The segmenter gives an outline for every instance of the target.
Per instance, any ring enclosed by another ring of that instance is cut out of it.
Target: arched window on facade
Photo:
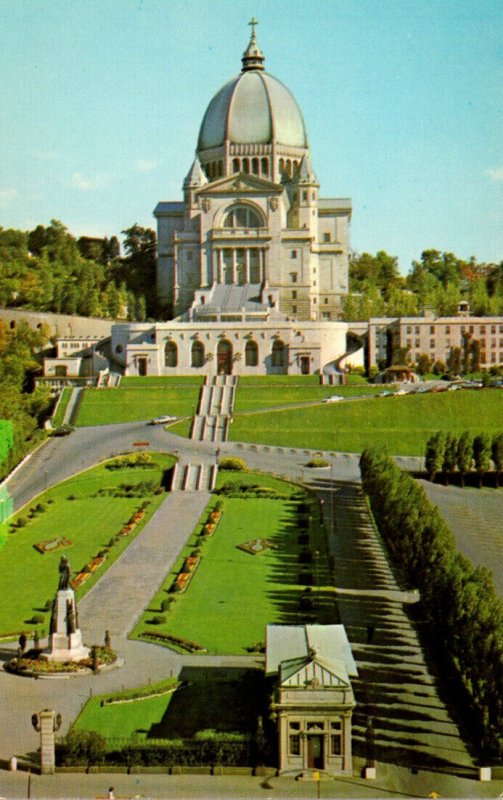
[[[238,158],[234,158],[233,161],[233,172],[235,173],[239,173],[240,171],[240,162]]]
[[[262,175],[268,176],[269,172],[268,159],[266,158],[262,158],[261,161],[261,169]]]
[[[276,340],[273,345],[272,350],[272,367],[286,367],[286,355],[287,349],[285,344],[280,340]]]
[[[255,157],[252,160],[252,173],[255,175],[259,175],[259,159]]]
[[[243,160],[243,164],[242,169],[245,174],[249,174],[250,172],[250,163],[248,158],[244,158]]]
[[[256,367],[258,364],[258,346],[256,342],[252,340],[248,340],[246,344],[245,349],[245,366]]]
[[[191,354],[191,366],[195,368],[203,367],[204,361],[205,352],[203,343],[197,340],[193,342]]]
[[[177,367],[178,363],[178,349],[176,343],[172,341],[167,341],[165,347],[165,367]]]
[[[223,226],[225,228],[257,228],[262,226],[262,220],[258,212],[252,207],[245,205],[236,205],[228,212],[224,219]]]

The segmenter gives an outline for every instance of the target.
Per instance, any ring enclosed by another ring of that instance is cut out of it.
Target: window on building
[[[292,293],[292,299],[297,299],[297,290],[293,290]]]
[[[327,304],[328,304],[328,299],[326,296],[324,299],[324,303]]]
[[[254,367],[258,365],[258,346],[256,342],[252,340],[248,340],[246,344],[245,349],[245,365],[248,366]]]
[[[474,327],[475,326],[471,325],[469,327],[469,332],[472,333],[474,332]]]
[[[481,325],[479,328],[479,332],[480,334],[484,334],[486,333],[486,329],[485,325]]]
[[[412,326],[407,326],[406,331],[407,334],[411,334],[412,332]]]
[[[223,226],[225,228],[258,228],[262,226],[262,220],[257,210],[247,205],[236,205],[228,212],[224,219]]]
[[[298,273],[294,272],[292,273],[290,273],[290,275],[292,283],[297,283],[298,277]]]
[[[492,325],[491,328],[491,333],[494,334],[496,333],[496,325]]]
[[[447,325],[445,327],[445,334],[450,334],[450,327],[451,326]]]
[[[187,253],[187,260],[192,261],[193,259],[193,252],[192,250],[188,250]]]
[[[491,348],[496,348],[496,340],[493,339],[491,342]]]
[[[300,755],[300,735],[294,735],[289,735],[289,754],[295,756]]]
[[[191,354],[191,366],[195,368],[199,368],[204,365],[204,361],[205,351],[204,346],[202,342],[196,340],[193,342]]]
[[[432,324],[432,326],[430,326],[430,335],[435,335],[435,328]]]
[[[420,341],[421,340],[417,339],[415,341],[415,347],[418,348],[420,347]]]
[[[417,336],[420,332],[420,328],[417,324],[415,327],[415,333]]]
[[[324,242],[330,242],[331,240],[330,232],[326,232],[323,234],[323,238]]]
[[[315,296],[313,299],[313,304],[317,304],[317,299]]]
[[[331,315],[330,312],[322,312],[322,319],[325,320],[329,320],[331,319]]]
[[[308,192],[304,190],[303,192],[302,190],[302,200],[305,202],[309,201],[308,200]]]
[[[290,253],[290,258],[292,259],[296,259],[297,257],[297,250],[291,250]]]
[[[292,305],[292,308],[291,313],[293,314],[297,314],[297,305]]]
[[[118,344],[115,349],[115,353],[117,354],[121,354],[123,351],[123,346],[120,344]]]
[[[279,340],[276,340],[273,345],[272,350],[272,367],[284,367],[286,364],[286,347],[283,341]]]
[[[165,347],[165,367],[176,367],[178,364],[178,351],[176,343],[172,341],[167,341]]]
[[[432,350],[435,346],[435,341],[434,339],[430,339],[430,347]]]

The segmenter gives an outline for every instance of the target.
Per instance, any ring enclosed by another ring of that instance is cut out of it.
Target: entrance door
[[[310,357],[308,356],[301,356],[300,358],[301,374],[304,375],[309,375],[310,373]]]
[[[147,358],[145,357],[139,357],[138,360],[138,372],[139,376],[146,376],[147,374]]]
[[[219,342],[217,352],[217,374],[221,374],[230,375],[232,372],[232,343],[224,339]]]
[[[324,769],[323,735],[318,735],[307,736],[308,758],[308,768],[315,769]]]

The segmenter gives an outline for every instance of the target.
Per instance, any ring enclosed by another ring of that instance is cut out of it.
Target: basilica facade
[[[216,93],[203,116],[194,160],[183,183],[183,201],[159,201],[154,213],[158,224],[157,288],[159,296],[172,311],[173,319],[165,322],[116,324],[112,330],[112,356],[120,370],[129,375],[168,374],[304,374],[337,372],[337,361],[345,353],[347,325],[342,321],[342,300],[348,289],[348,235],[352,204],[346,198],[320,198],[303,116],[290,90],[266,71],[253,24],[250,42],[243,55],[241,72]]]

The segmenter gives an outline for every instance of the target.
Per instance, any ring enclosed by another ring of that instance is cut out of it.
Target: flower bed
[[[127,691],[104,697],[99,704],[103,707],[107,705],[138,701],[148,699],[166,694],[173,693],[181,686],[181,682],[175,679],[170,679],[168,686],[165,681],[161,686],[153,686],[143,687],[137,690]]]
[[[89,572],[79,572],[76,576],[72,581],[72,589],[76,590],[90,577],[91,573]]]
[[[55,551],[60,549],[69,547],[73,544],[71,540],[64,536],[58,537],[38,542],[33,545],[36,550],[42,554]]]
[[[173,644],[191,653],[206,653],[207,649],[194,642],[173,635],[147,631],[140,633],[140,637],[155,640],[169,644]]]

